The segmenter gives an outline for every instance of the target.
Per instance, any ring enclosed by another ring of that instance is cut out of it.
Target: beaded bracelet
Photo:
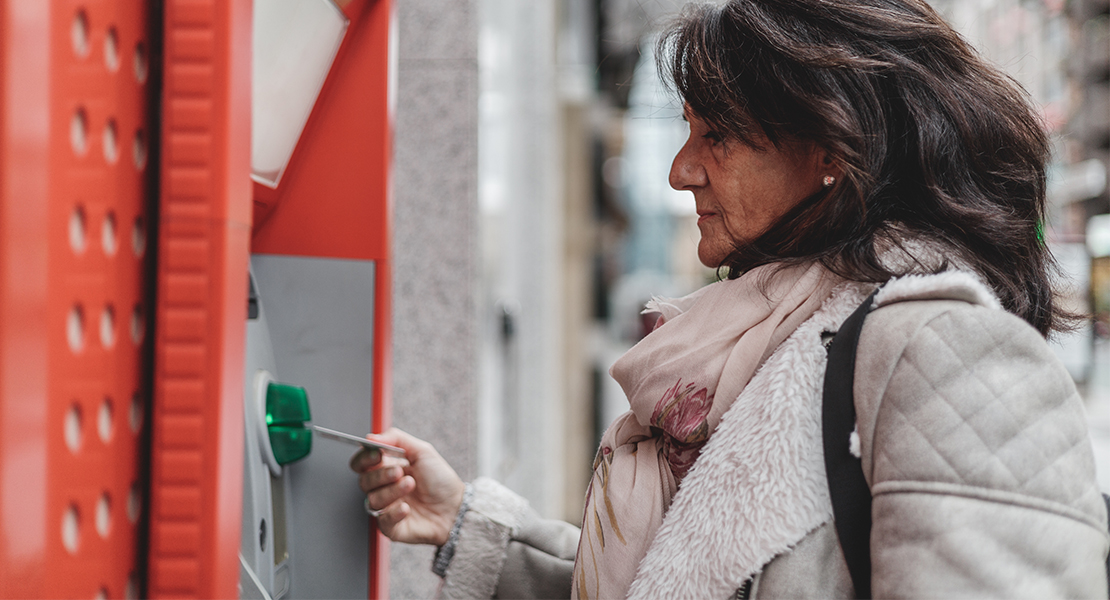
[[[473,489],[470,483],[467,483],[465,487],[464,496],[453,526],[446,543],[437,549],[432,566],[432,572],[442,578],[446,576],[447,569],[454,555],[464,517],[468,510],[473,496]]]

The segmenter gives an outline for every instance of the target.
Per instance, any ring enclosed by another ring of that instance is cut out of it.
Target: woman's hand
[[[405,449],[407,455],[403,458],[364,448],[352,457],[349,465],[359,476],[359,487],[367,495],[370,508],[381,511],[378,520],[381,531],[392,540],[405,543],[442,545],[446,543],[463,500],[465,484],[432,445],[395,428],[373,437],[379,441]]]

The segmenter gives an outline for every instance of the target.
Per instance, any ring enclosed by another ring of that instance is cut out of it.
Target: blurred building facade
[[[1091,260],[1089,283],[1090,293],[1090,309],[1094,316],[1094,332],[1096,340],[1095,364],[1104,370],[1110,370],[1110,353],[1105,349],[1110,342],[1110,213],[1110,191],[1105,183],[1105,174],[1110,167],[1110,0],[1074,0],[1067,5],[1073,48],[1068,70],[1072,77],[1072,90],[1077,104],[1068,125],[1071,142],[1067,149],[1067,156],[1072,162],[1089,166],[1092,178],[1097,179],[1100,164],[1103,184],[1101,193],[1078,201],[1073,222],[1083,222],[1082,231]],[[1105,373],[1098,373],[1104,379],[1110,379]]]
[[[1058,284],[1064,301],[1072,311],[1095,316],[1073,334],[1054,336],[1054,348],[1082,389],[1093,379],[1100,381],[1109,367],[1105,353],[1108,293],[1106,278],[1107,250],[1088,243],[1088,229],[1104,221],[1097,217],[1110,211],[1106,181],[1110,140],[1110,104],[1108,100],[1110,73],[1110,0],[931,0],[935,8],[988,59],[997,64],[1022,85],[1040,111],[1054,146],[1049,168],[1048,208],[1045,237],[1066,278]]]

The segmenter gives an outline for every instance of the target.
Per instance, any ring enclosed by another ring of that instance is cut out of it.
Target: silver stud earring
[[[822,182],[823,187],[828,188],[832,187],[836,183],[836,178],[831,175],[824,175]]]

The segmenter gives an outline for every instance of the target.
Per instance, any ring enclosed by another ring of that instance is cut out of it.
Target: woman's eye
[[[718,132],[714,131],[710,131],[701,136],[705,139],[708,140],[714,144],[717,144],[723,141],[723,137]]]

